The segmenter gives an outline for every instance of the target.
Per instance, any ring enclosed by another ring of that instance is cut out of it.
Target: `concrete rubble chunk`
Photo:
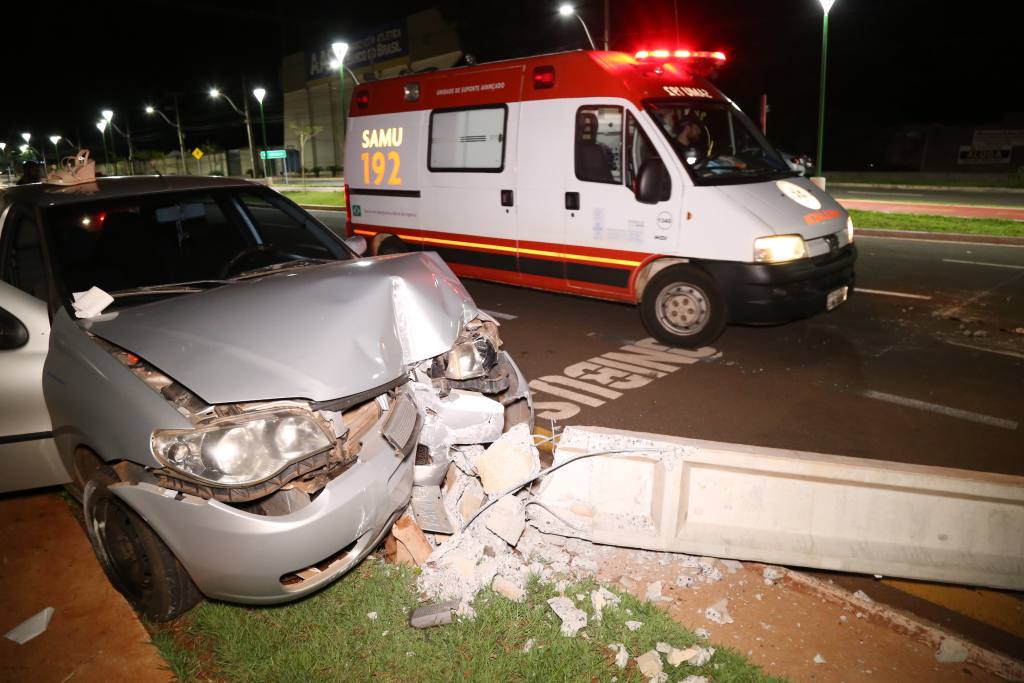
[[[869,596],[862,590],[857,590],[853,595],[854,598],[863,602],[868,603],[872,603],[873,599]]]
[[[708,679],[703,676],[693,675],[689,675],[679,683],[709,683]]]
[[[533,649],[535,642],[533,638],[527,640],[523,647],[522,652],[526,653],[530,652],[532,648]]]
[[[651,650],[636,658],[637,666],[643,676],[649,680],[660,680],[663,675],[663,665],[659,654],[656,650]]]
[[[604,607],[608,605],[616,605],[620,603],[620,598],[610,591],[603,587],[596,590],[592,591],[590,595],[595,620],[600,620]]]
[[[394,523],[391,532],[417,566],[422,566],[434,550],[422,530],[410,514],[405,514]]]
[[[526,424],[518,424],[495,441],[481,454],[476,457],[474,463],[484,490],[489,495],[506,491],[515,485],[540,472],[539,453],[533,443],[533,439]]]
[[[733,623],[733,619],[729,613],[728,608],[728,598],[723,598],[704,610],[704,614],[706,618],[713,622],[720,624],[726,624]]]
[[[525,601],[526,597],[526,591],[516,584],[502,576],[499,575],[494,577],[491,586],[494,591],[514,602],[520,603]]]
[[[483,514],[484,522],[489,529],[511,546],[516,546],[524,531],[526,525],[524,504],[520,499],[512,495],[507,495],[500,499]]]
[[[969,653],[964,643],[958,639],[952,638],[945,638],[941,643],[935,654],[936,661],[943,663],[960,663],[966,661]]]
[[[667,654],[671,652],[674,648],[670,644],[663,642],[658,641],[655,648],[660,654]]]
[[[629,654],[624,644],[620,643],[612,643],[607,647],[615,653],[615,657],[614,661],[617,667],[621,669],[624,669],[628,663],[629,658]]]
[[[687,575],[678,575],[675,581],[676,586],[685,588],[693,586],[694,582],[694,577]]]
[[[691,666],[698,667],[703,666],[709,662],[715,654],[716,650],[714,647],[709,647],[705,648],[698,648],[700,652],[686,660],[686,663]]]
[[[828,661],[819,653],[816,653],[813,659],[813,663],[816,665],[824,664]]]
[[[697,636],[706,640],[710,638],[711,633],[707,628],[703,627],[698,627],[694,632]]]
[[[667,659],[668,663],[672,666],[678,666],[699,656],[702,652],[702,648],[696,646],[693,646],[683,649],[672,648],[668,654]]]
[[[563,635],[571,637],[576,635],[579,630],[587,625],[587,618],[586,613],[576,607],[570,598],[562,597],[551,598],[547,601],[550,607],[561,620],[561,624],[560,631]]]
[[[662,588],[662,581],[655,581],[647,585],[645,595],[646,599],[651,602],[657,602],[667,598],[663,597],[661,592]]]
[[[366,615],[369,620],[377,620],[378,616],[377,612],[373,611],[375,612],[370,612]]]
[[[742,563],[738,561],[729,559],[724,559],[720,561],[726,568],[729,574],[733,574],[742,569],[743,567]]]
[[[463,524],[465,524],[482,505],[486,497],[483,491],[482,487],[467,487],[459,499],[457,508]]]
[[[772,586],[785,576],[785,571],[782,567],[769,566],[764,568],[762,574],[765,585]]]
[[[634,632],[643,626],[643,622],[632,620],[624,622],[626,626],[629,631]]]

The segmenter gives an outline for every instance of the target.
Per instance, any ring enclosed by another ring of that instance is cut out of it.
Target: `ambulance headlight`
[[[796,260],[807,256],[806,244],[800,235],[779,235],[757,238],[754,243],[754,262],[776,263]]]
[[[854,225],[851,217],[848,217],[847,224],[847,230],[848,244],[853,243],[854,239]]]

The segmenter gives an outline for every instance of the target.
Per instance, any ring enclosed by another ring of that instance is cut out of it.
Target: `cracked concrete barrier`
[[[563,466],[543,479],[536,493],[543,506],[530,506],[532,521],[541,531],[586,539],[598,543],[825,569],[1024,590],[1024,477],[714,442],[593,427],[567,427],[555,452],[555,465],[588,452],[622,451],[626,453],[587,457]]]

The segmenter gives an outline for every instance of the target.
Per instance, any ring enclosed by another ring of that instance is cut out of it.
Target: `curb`
[[[925,185],[847,182],[836,181],[829,184],[829,187],[864,188],[909,190],[928,191],[946,191],[988,193],[1001,193],[1024,194],[1024,188],[1008,187],[949,186]]]
[[[955,242],[997,245],[1024,246],[1024,237],[983,235],[959,233],[945,233],[918,231],[892,230],[865,228],[855,228],[855,236],[860,236],[899,239]]]
[[[343,212],[345,211],[345,207],[332,206],[324,205],[300,204],[299,206],[307,210],[330,211]]]
[[[967,652],[967,662],[997,676],[1010,680],[1024,680],[1024,662],[974,644],[931,624],[922,621],[882,604],[859,599],[852,593],[814,577],[787,568],[786,580],[790,580],[821,598],[854,609],[875,618],[899,632],[938,650],[944,640],[949,639],[962,644]]]

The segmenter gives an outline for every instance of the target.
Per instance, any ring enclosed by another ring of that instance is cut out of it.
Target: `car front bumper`
[[[834,253],[782,264],[719,262],[705,262],[701,264],[721,286],[726,299],[729,322],[745,324],[774,324],[811,316],[825,312],[828,294],[847,286],[847,296],[852,294],[855,282],[854,264],[857,256],[856,245],[850,244]]]

